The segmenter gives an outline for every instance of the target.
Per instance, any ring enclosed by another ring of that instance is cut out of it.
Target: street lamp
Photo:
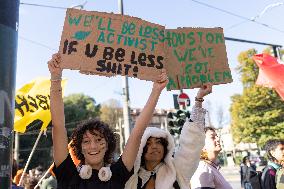
[[[243,21],[230,26],[231,27],[226,28],[226,30],[228,30],[236,27],[247,22],[252,21],[250,22],[255,22],[259,24],[261,24],[265,26],[263,23],[258,23],[256,19],[260,18],[261,17],[269,10],[282,5],[284,4],[283,2],[277,2],[279,3],[275,3],[267,5],[263,10],[262,12],[261,10],[261,13],[249,19],[247,19]],[[267,27],[269,26],[267,25],[266,25]]]
[[[77,8],[81,10],[85,8],[84,7],[87,3],[87,1],[86,1],[82,4],[76,5],[69,7],[72,8]]]
[[[265,7],[261,13],[256,16],[250,19],[253,21],[254,21],[259,18],[263,16],[264,12],[265,13],[270,9],[272,9],[276,7],[280,6],[284,4],[283,2],[280,2],[276,3],[270,4]]]

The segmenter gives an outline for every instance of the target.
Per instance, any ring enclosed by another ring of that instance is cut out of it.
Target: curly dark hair
[[[267,141],[264,147],[265,151],[266,149],[267,156],[270,161],[276,161],[275,157],[271,154],[271,151],[276,149],[279,144],[284,145],[284,140],[282,139],[271,139]]]
[[[104,157],[104,163],[109,164],[113,162],[113,154],[115,150],[116,146],[116,140],[117,140],[114,133],[109,126],[109,125],[97,119],[92,119],[83,122],[77,126],[77,127],[73,132],[71,136],[72,143],[71,144],[71,148],[72,148],[77,159],[81,161],[81,163],[85,163],[85,159],[83,154],[82,153],[82,144],[83,136],[88,130],[91,134],[95,134],[94,131],[98,131],[101,135],[106,141],[107,143],[107,150]]]
[[[164,160],[164,159],[166,156],[168,152],[168,148],[167,150],[168,145],[168,141],[164,138],[160,137],[161,138],[153,137],[149,137],[147,140],[147,141],[151,138],[156,138],[161,140],[161,143],[164,149],[164,152],[163,157],[161,161],[162,163]],[[147,152],[148,148],[147,144],[146,144],[143,149],[142,155],[141,158],[141,166],[144,166],[145,164],[145,155]]]
[[[245,164],[246,164],[247,161],[250,160],[249,156],[244,156],[242,160],[242,163]]]
[[[207,131],[211,131],[216,132],[216,129],[213,127],[205,127],[204,130],[205,133],[207,133]]]

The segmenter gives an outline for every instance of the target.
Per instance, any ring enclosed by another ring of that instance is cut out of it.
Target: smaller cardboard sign
[[[169,83],[167,87],[168,90],[185,89],[199,87],[206,83],[219,84],[232,82],[231,72],[229,67],[227,57],[224,37],[222,28],[181,28],[177,29],[167,29],[165,35],[165,40],[167,52],[166,62],[167,61],[166,67],[169,78]]]
[[[73,9],[68,9],[66,13],[65,21],[61,39],[59,52],[62,54],[62,68],[79,70],[83,73],[108,76],[121,75],[125,75],[145,80],[150,80],[155,81],[164,66],[165,61],[164,50],[164,43],[163,38],[165,27],[157,24],[154,24],[135,17],[125,16],[118,14],[106,13]]]

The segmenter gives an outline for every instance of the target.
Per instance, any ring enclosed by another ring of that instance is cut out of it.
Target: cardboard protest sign
[[[163,40],[165,27],[145,21],[141,19],[123,15],[73,9],[68,9],[66,13],[65,21],[61,39],[60,47],[59,51],[62,56],[62,67],[64,68],[80,70],[83,73],[89,73],[106,76],[121,75],[125,75],[145,80],[150,80],[154,81],[156,77],[164,66],[165,59],[164,52],[164,42]]]
[[[232,82],[232,78],[228,63],[225,45],[225,42],[222,28],[180,28],[178,29],[167,29],[165,35],[165,40],[167,52],[166,65],[167,73],[169,77],[169,83],[166,89],[170,90],[192,88],[200,87],[201,85],[209,82],[213,84],[219,84]]]

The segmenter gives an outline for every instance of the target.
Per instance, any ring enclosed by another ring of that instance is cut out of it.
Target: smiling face
[[[104,167],[104,157],[107,150],[107,143],[105,139],[102,135],[102,134],[95,130],[92,132],[91,133],[88,129],[83,136],[83,137],[81,145],[82,149],[82,153],[85,159],[85,164],[87,164],[91,166],[91,167],[95,169],[100,169],[103,165]]]
[[[215,131],[211,130],[208,130],[206,133],[205,143],[204,150],[209,153],[211,152],[215,153],[219,153],[222,149],[220,144],[220,140],[218,136]]]
[[[149,137],[146,144],[146,152],[144,156],[145,161],[146,163],[149,162],[157,163],[157,164],[161,162],[164,156],[165,151],[164,147],[162,143],[162,139],[153,137]]]

